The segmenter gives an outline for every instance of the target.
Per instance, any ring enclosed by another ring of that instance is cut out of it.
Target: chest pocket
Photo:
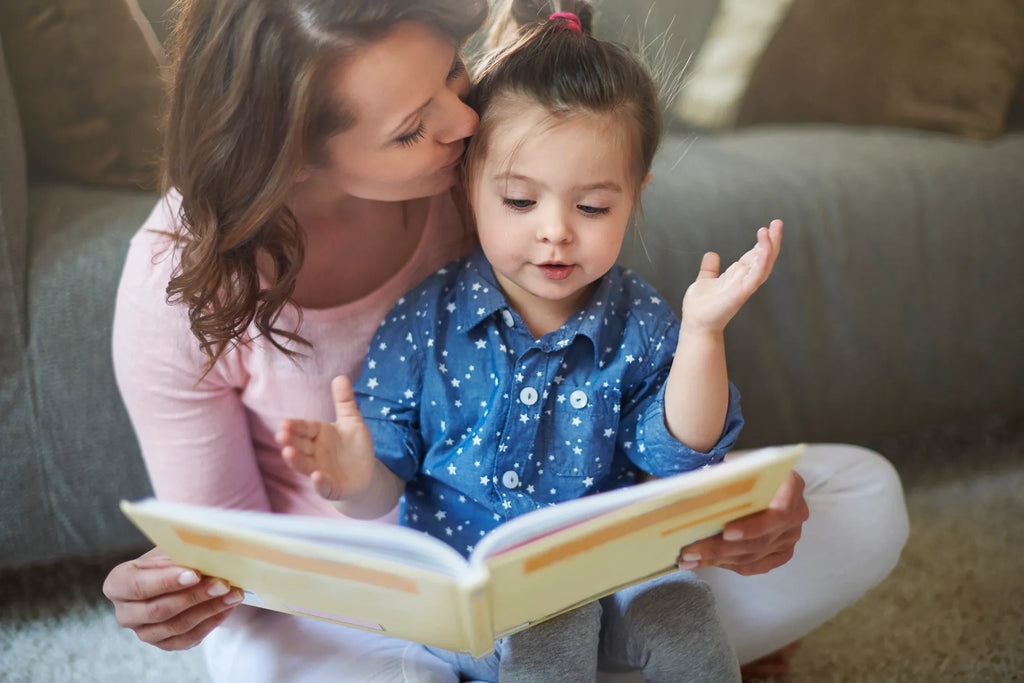
[[[615,451],[619,420],[620,390],[613,388],[599,388],[591,386],[576,386],[562,385],[550,400],[549,430],[544,469],[551,474],[563,477],[597,477],[609,471]]]

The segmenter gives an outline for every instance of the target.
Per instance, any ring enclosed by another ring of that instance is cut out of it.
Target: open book
[[[765,508],[803,450],[800,445],[756,450],[719,465],[578,499],[527,513],[492,530],[479,541],[468,560],[441,541],[416,530],[386,524],[212,508],[145,500],[134,504],[123,500],[121,509],[152,541],[178,563],[226,580],[245,590],[247,604],[340,623],[479,657],[491,653],[495,640],[619,589],[675,570],[680,547],[720,531],[726,522]]]

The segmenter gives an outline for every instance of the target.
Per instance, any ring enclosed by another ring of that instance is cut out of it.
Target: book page
[[[369,521],[210,508],[151,500],[138,503],[142,506],[155,505],[180,521],[190,521],[270,534],[331,548],[343,548],[352,552],[456,576],[465,572],[469,564],[460,554],[446,544],[422,532],[395,525]]]
[[[476,546],[470,558],[472,562],[481,562],[491,557],[613,511],[640,501],[659,499],[668,493],[686,489],[697,495],[718,481],[763,467],[766,462],[790,451],[794,447],[771,447],[752,452],[742,458],[712,466],[589,496],[536,510],[509,521],[488,533]]]
[[[652,577],[677,570],[676,562],[680,547],[720,531],[726,522],[765,509],[803,450],[802,445],[759,450],[730,462],[565,503],[523,515],[491,532],[494,537],[476,546],[481,555],[472,559],[486,567],[492,578],[492,610],[495,633],[500,636]]]

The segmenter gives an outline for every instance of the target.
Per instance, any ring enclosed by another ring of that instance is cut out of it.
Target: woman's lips
[[[547,264],[540,264],[538,267],[547,279],[559,281],[566,279],[572,272],[574,266],[565,264],[558,264],[551,263]]]

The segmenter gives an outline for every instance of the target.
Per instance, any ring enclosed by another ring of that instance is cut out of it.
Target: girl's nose
[[[556,213],[542,218],[538,230],[538,238],[540,241],[554,244],[565,244],[572,241],[572,229],[570,219],[561,212]]]

